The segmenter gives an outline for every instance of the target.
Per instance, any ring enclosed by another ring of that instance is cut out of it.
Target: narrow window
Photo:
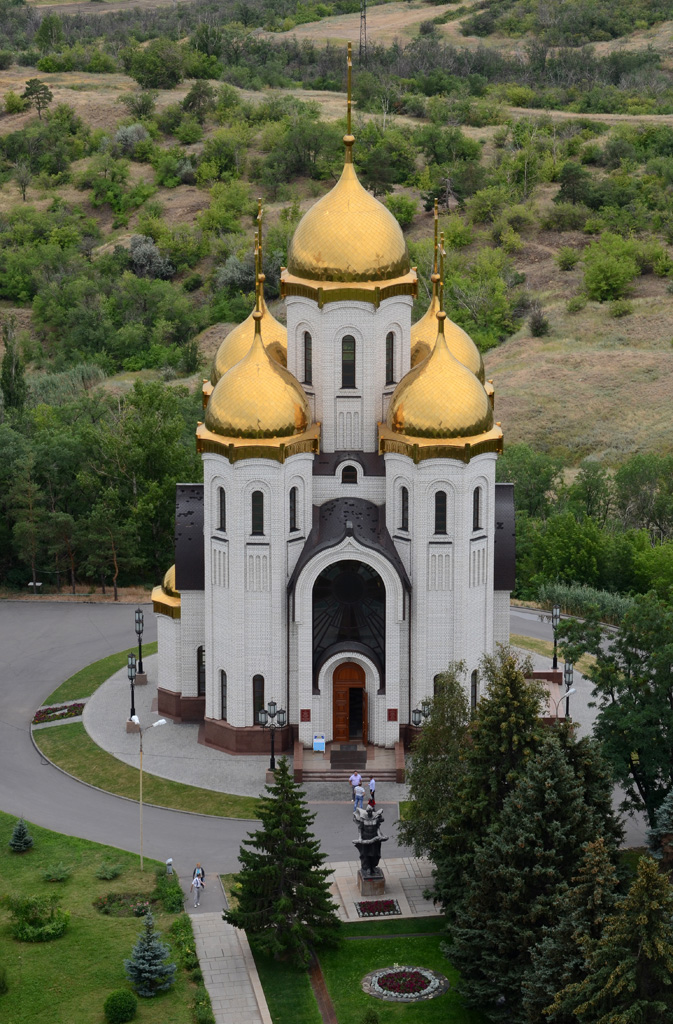
[[[401,515],[400,528],[404,531],[408,531],[409,527],[409,493],[407,488],[404,485],[401,489]]]
[[[220,670],[220,677],[221,699],[221,719],[227,721],[227,674],[224,670]]]
[[[312,338],[310,333],[306,331],[303,338],[304,344],[304,383],[308,384],[312,384]]]
[[[355,388],[355,338],[347,334],[342,340],[342,388]]]
[[[476,487],[473,493],[473,531],[481,529],[481,487]]]
[[[218,531],[226,532],[226,494],[224,488],[220,487],[218,490],[218,506],[219,504],[218,527]]]
[[[434,530],[435,534],[446,534],[447,530],[447,497],[446,492],[442,491],[435,492],[435,517]]]
[[[252,529],[251,531],[253,535],[264,535],[264,493],[258,490],[252,493],[251,505],[252,509]]]
[[[199,646],[197,650],[197,696],[205,696],[206,677],[205,656],[205,650],[203,646]]]
[[[470,701],[472,710],[476,709],[478,697],[478,674],[476,669],[471,674],[471,684]]]
[[[264,676],[257,674],[253,676],[253,720],[254,724],[259,724],[259,713],[264,707]]]
[[[433,683],[433,696],[437,697],[438,695],[440,684],[442,677],[441,673],[434,676]]]
[[[289,496],[289,526],[290,532],[295,532],[298,530],[297,521],[297,496],[298,490],[296,486],[295,486],[290,489]]]
[[[395,337],[394,332],[388,332],[386,339],[386,384],[391,384],[395,382],[394,371],[394,341]]]
[[[351,466],[345,466],[342,472],[342,476],[341,480],[342,484],[357,484],[357,471],[355,467]]]

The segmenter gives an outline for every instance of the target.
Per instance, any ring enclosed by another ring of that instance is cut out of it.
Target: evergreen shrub
[[[623,595],[601,590],[585,585],[554,582],[545,582],[539,587],[538,600],[545,607],[551,608],[555,604],[559,604],[563,613],[584,616],[590,608],[597,608],[601,621],[616,625],[620,623],[623,617],[632,607],[633,599]]]
[[[124,867],[122,863],[117,863],[107,860],[103,860],[95,873],[96,877],[101,880],[111,880],[117,878],[122,874]]]
[[[127,976],[139,995],[146,998],[152,998],[160,992],[169,989],[175,982],[176,964],[168,962],[170,950],[166,944],[160,941],[159,933],[155,932],[154,919],[150,912],[144,918],[145,926],[134,947],[130,958],[123,961]]]
[[[529,327],[533,337],[542,337],[548,335],[550,330],[550,326],[549,321],[539,306],[535,306],[532,311],[529,317]]]
[[[112,991],[105,1001],[103,1009],[104,1009],[105,1020],[110,1024],[123,1024],[134,1019],[137,1013],[137,999],[134,994],[126,990],[119,990]]]
[[[573,269],[579,261],[580,257],[579,253],[576,250],[569,246],[564,246],[557,252],[556,263],[560,270],[565,271],[569,271]]]
[[[566,309],[568,313],[576,313],[584,309],[587,304],[587,298],[584,294],[580,294],[571,297],[566,304]]]
[[[24,819],[20,818],[16,823],[13,830],[12,836],[9,842],[10,848],[16,853],[23,853],[28,851],[33,845],[33,839],[29,832]]]
[[[43,880],[47,882],[64,882],[68,880],[72,873],[72,868],[68,865],[60,862],[56,864],[48,866],[44,871],[42,875]]]
[[[609,315],[614,318],[619,318],[633,314],[633,308],[632,303],[625,299],[618,299],[610,303],[609,311]]]

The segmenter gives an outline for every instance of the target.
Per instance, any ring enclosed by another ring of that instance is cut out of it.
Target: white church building
[[[203,721],[202,742],[235,753],[266,752],[269,741],[258,721],[259,712],[271,699],[287,711],[287,724],[276,736],[277,749],[312,745],[314,734],[324,734],[327,742],[367,743],[390,748],[412,736],[412,711],[434,692],[435,677],[456,661],[464,663],[466,692],[474,705],[479,695],[479,660],[509,638],[509,600],[514,578],[514,512],[511,486],[495,483],[495,465],[503,443],[480,353],[467,334],[445,317],[435,211],[435,267],[431,305],[419,323],[411,322],[417,279],[400,226],[388,210],[360,185],[353,165],[350,112],[343,173],[335,187],[308,210],[296,229],[280,281],[287,314],[287,330],[268,312],[263,295],[261,216],[257,248],[258,279],[256,310],[223,340],[204,390],[205,415],[195,434],[204,469],[204,483],[177,486],[175,562],[151,597],[158,616],[159,712],[178,721]]]

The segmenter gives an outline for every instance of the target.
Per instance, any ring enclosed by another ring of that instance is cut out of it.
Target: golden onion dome
[[[255,331],[254,309],[247,318],[233,329],[221,343],[214,360],[210,379],[212,384],[216,385],[222,376],[248,353],[252,345]],[[269,339],[266,348],[271,358],[284,368],[287,364],[287,329],[277,321],[269,311],[262,296],[260,296],[260,305],[265,336]]]
[[[474,342],[460,326],[447,318],[444,327],[444,334],[448,348],[454,357],[465,366],[484,384],[485,380],[485,371],[482,356]],[[437,314],[439,310],[439,298],[434,288],[430,306],[424,315],[411,329],[411,367],[413,368],[429,355],[434,345],[437,333]]]
[[[364,189],[357,176],[352,161],[353,136],[349,134],[345,136],[346,156],[343,172],[336,186],[309,209],[297,226],[288,251],[288,272],[296,277],[320,281],[359,282],[390,280],[409,273],[410,263],[406,242],[399,224],[387,208]]]
[[[176,590],[175,579],[175,564],[173,564],[167,571],[164,576],[162,584],[162,589],[167,596],[180,597],[180,592]]]
[[[205,417],[206,428],[213,433],[229,437],[269,438],[276,437],[288,437],[305,431],[311,422],[311,413],[305,393],[298,382],[290,372],[272,360],[262,340],[261,331],[262,313],[257,310],[253,313],[254,333],[252,344],[247,354],[220,378],[209,400]]]
[[[438,331],[433,350],[427,358],[410,370],[398,385],[391,399],[387,416],[387,425],[394,432],[410,436],[440,438],[471,437],[491,430],[493,426],[493,412],[486,391],[475,375],[454,357],[447,344],[444,332],[445,313],[441,310],[437,315]]]

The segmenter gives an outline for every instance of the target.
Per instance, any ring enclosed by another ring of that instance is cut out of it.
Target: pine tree
[[[542,938],[531,951],[531,968],[523,984],[524,994],[523,1005],[530,1023],[537,1024],[544,1019],[543,1012],[553,1001],[557,992],[573,981],[585,977],[587,956],[601,936],[607,920],[614,909],[618,879],[608,844],[604,837],[586,845],[576,876],[572,878],[569,886],[560,886],[555,901],[554,911],[558,918],[556,924],[544,930]],[[553,1012],[549,1012],[548,1019],[557,1024],[577,1024],[571,1008],[560,1001]]]
[[[498,814],[525,764],[539,744],[545,728],[539,718],[546,693],[541,683],[526,677],[531,670],[529,662],[519,660],[512,650],[502,648],[496,657],[483,659],[482,672],[487,681],[486,695],[480,700],[463,746],[460,773],[449,799],[445,814],[446,826],[441,845],[435,856],[435,894],[450,917],[464,889],[463,874],[471,865],[474,849]]]
[[[249,835],[238,855],[242,866],[238,878],[237,907],[223,914],[224,920],[258,937],[258,945],[266,953],[278,958],[287,957],[298,967],[308,967],[314,945],[335,942],[340,924],[329,890],[329,871],[322,867],[325,857],[309,827],[316,817],[307,808],[303,793],[290,774],[287,758],[280,758],[273,783],[266,786],[267,794],[258,813],[263,828]]]
[[[639,860],[637,875],[626,897],[618,904],[614,915],[607,923],[601,937],[588,957],[584,980],[570,984],[556,996],[552,1011],[563,1005],[573,1008],[573,1022],[583,1024],[669,1024],[673,1017],[673,889],[667,878],[659,872],[656,862],[647,856]]]
[[[160,935],[155,929],[152,913],[146,913],[144,920],[144,931],[139,934],[130,959],[123,960],[127,976],[140,996],[149,998],[154,996],[159,992],[169,989],[175,982],[176,964],[167,962],[171,951],[168,945],[160,941]]]
[[[27,384],[25,378],[25,370],[16,336],[16,317],[12,315],[2,323],[2,336],[5,349],[0,370],[0,387],[6,409],[13,408],[20,412],[23,408],[27,397]]]
[[[655,826],[649,829],[647,833],[647,841],[651,855],[656,859],[662,861],[662,866],[669,872],[673,871],[673,790],[671,790],[665,798],[656,812],[655,821]]]
[[[16,823],[13,830],[12,836],[9,842],[10,848],[17,853],[23,853],[30,849],[33,845],[33,839],[29,832],[24,820],[21,817]]]
[[[570,767],[556,735],[551,731],[541,739],[537,753],[529,757],[512,793],[505,800],[502,811],[475,850],[471,870],[464,875],[464,894],[455,911],[455,925],[451,930],[453,943],[445,952],[462,974],[466,1000],[486,1013],[494,1022],[505,1021],[520,1024],[527,1019],[522,1006],[522,985],[531,967],[530,953],[548,927],[555,923],[558,911],[554,901],[562,883],[569,883],[575,866],[581,858],[583,844],[594,838],[595,821],[586,805],[582,785]]]

